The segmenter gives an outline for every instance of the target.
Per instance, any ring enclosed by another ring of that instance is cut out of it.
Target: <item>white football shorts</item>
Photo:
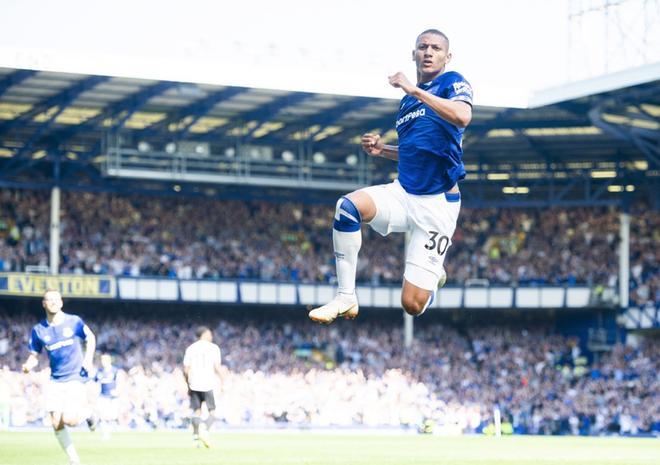
[[[77,380],[58,382],[49,379],[44,390],[45,405],[47,412],[61,412],[75,417],[80,415],[84,408],[87,402],[87,395],[84,384]]]
[[[119,399],[115,397],[111,397],[100,395],[97,404],[99,413],[101,420],[108,421],[113,421],[118,419],[120,406]]]
[[[392,232],[410,232],[407,248],[404,278],[413,285],[428,290],[435,290],[443,273],[443,263],[456,226],[461,204],[460,193],[443,193],[431,195],[415,195],[407,193],[396,179],[393,183],[371,186],[361,190],[366,193],[373,199],[377,210],[375,217],[368,224],[377,232],[384,236]]]

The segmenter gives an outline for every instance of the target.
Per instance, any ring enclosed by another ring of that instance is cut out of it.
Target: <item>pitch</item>
[[[660,442],[656,439],[622,438],[537,437],[453,437],[385,435],[343,435],[308,433],[279,434],[219,433],[211,435],[212,449],[194,449],[189,432],[116,433],[107,441],[103,441],[98,433],[74,432],[72,436],[84,465],[215,465],[219,464],[324,465],[458,465],[492,464],[497,465],[635,465],[660,463]],[[51,432],[1,432],[0,437],[0,465],[42,465],[67,464],[66,458]]]

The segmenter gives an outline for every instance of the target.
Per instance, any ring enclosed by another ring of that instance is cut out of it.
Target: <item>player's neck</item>
[[[56,325],[62,322],[62,321],[64,317],[64,313],[61,311],[58,312],[54,314],[49,313],[48,312],[46,317],[47,321],[50,325]]]
[[[444,66],[443,68],[438,71],[438,72],[431,74],[424,74],[418,73],[417,76],[417,83],[418,85],[422,84],[426,84],[432,81],[442,74],[443,74],[445,70]]]

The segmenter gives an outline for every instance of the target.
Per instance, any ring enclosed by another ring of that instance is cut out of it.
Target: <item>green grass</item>
[[[212,465],[227,464],[318,465],[459,465],[485,464],[506,465],[617,465],[660,464],[660,441],[653,439],[616,438],[532,437],[456,437],[365,435],[328,435],[304,433],[284,434],[216,434],[211,436],[214,447],[209,450],[193,448],[190,432],[116,433],[107,441],[103,441],[98,433],[74,432],[72,436],[84,465]],[[66,465],[67,461],[52,432],[1,432],[0,437],[0,465]]]

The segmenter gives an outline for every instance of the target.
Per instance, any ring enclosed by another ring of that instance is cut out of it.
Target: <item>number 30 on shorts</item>
[[[450,241],[449,237],[443,235],[438,238],[439,232],[437,231],[429,231],[430,236],[429,241],[424,247],[428,250],[432,250],[437,249],[437,253],[442,256],[446,251],[448,247]]]

